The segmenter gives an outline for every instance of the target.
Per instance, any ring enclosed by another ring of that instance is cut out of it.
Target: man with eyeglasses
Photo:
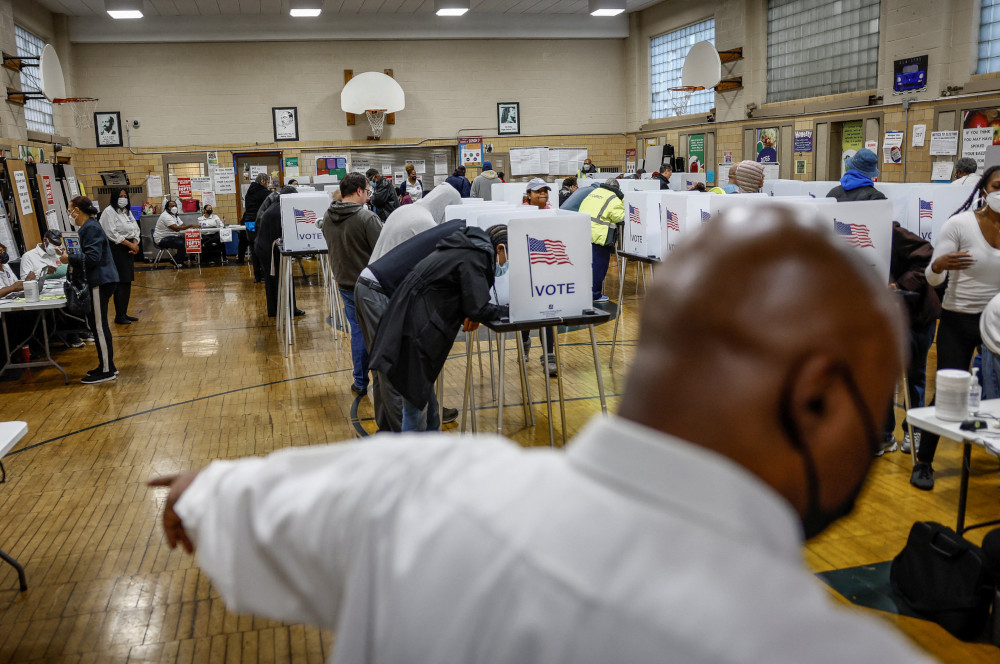
[[[41,242],[22,256],[20,268],[21,273],[34,273],[40,276],[44,274],[57,277],[66,275],[69,257],[63,245],[62,234],[59,230],[49,229],[45,233]]]

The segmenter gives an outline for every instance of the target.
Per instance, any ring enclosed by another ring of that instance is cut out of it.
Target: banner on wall
[[[689,153],[688,164],[688,171],[693,173],[702,172],[705,168],[705,134],[695,134],[689,136],[688,153]]]
[[[984,168],[986,148],[991,145],[1000,144],[1000,135],[995,131],[1000,128],[1000,108],[970,110],[963,113],[962,136],[962,157],[969,157],[975,159],[980,170]]]
[[[795,130],[794,135],[794,146],[793,151],[797,153],[812,152],[813,146],[813,130]]]
[[[841,176],[847,171],[846,162],[859,150],[864,146],[863,135],[863,123],[861,120],[845,122],[842,125],[842,141]]]
[[[480,168],[482,165],[482,153],[483,145],[481,137],[465,137],[459,138],[460,154],[459,164],[468,168]],[[537,173],[543,171],[533,171]]]
[[[778,162],[777,148],[778,136],[778,128],[776,127],[757,129],[756,158],[756,162],[767,163]]]

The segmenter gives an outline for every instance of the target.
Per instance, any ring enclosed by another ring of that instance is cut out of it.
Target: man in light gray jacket
[[[473,180],[471,187],[471,197],[476,198],[481,198],[485,201],[492,201],[492,185],[500,182],[497,172],[492,169],[492,165],[490,161],[485,161],[483,164],[483,172]]]

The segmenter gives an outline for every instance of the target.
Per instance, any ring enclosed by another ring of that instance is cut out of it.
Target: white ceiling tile
[[[194,0],[194,2],[197,6],[199,15],[217,15],[223,12],[219,0]],[[238,10],[238,4],[236,6]]]

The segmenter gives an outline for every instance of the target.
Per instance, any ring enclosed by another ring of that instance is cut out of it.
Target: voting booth
[[[279,199],[284,250],[291,252],[304,252],[326,250],[327,246],[323,235],[317,226],[317,221],[322,218],[330,204],[330,198],[326,193],[314,192],[282,194]]]
[[[657,191],[632,191],[625,193],[624,201],[626,214],[623,226],[622,248],[625,253],[660,259],[661,255],[661,238],[660,225],[661,193]]]
[[[707,189],[707,172],[701,172],[691,173],[685,172],[675,172],[670,176],[669,189],[673,191],[687,191],[694,185],[698,183],[705,184]]]
[[[510,321],[515,322],[578,316],[592,307],[591,281],[592,265],[590,218],[584,214],[540,215],[525,211],[526,215],[510,219],[508,226],[508,258],[511,262],[510,271]]]
[[[858,250],[866,261],[876,270],[882,283],[889,283],[892,237],[892,203],[886,200],[870,201],[848,202],[817,206],[819,216],[829,222],[835,234],[852,247]]]

